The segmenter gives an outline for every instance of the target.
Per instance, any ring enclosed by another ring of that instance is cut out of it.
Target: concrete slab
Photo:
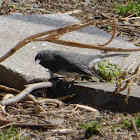
[[[73,84],[76,86],[86,87],[89,88],[93,89],[91,88],[98,90],[104,90],[104,92],[112,92],[113,93],[115,91],[116,85],[115,83],[108,83],[94,82],[95,83],[91,82],[80,82]],[[140,86],[138,85],[134,85],[132,86],[131,87],[131,92],[130,96],[131,96],[135,97],[140,98]],[[125,95],[127,95],[128,91],[127,89],[122,91],[121,90],[120,94]]]
[[[56,89],[51,89],[50,94],[48,90],[47,94],[50,97],[56,98],[63,97],[68,95],[72,95],[72,97],[64,101],[67,103],[82,104],[92,106],[95,108],[102,109],[106,109],[123,112],[135,113],[140,112],[140,86],[132,86],[131,94],[130,95],[128,99],[128,104],[123,100],[125,99],[127,92],[127,90],[124,91],[117,94],[112,93],[115,89],[115,84],[110,83],[86,82],[79,82],[75,83],[70,86],[70,82],[60,81],[59,82],[55,88]]]
[[[35,64],[34,59],[35,55],[41,50],[48,49],[55,49],[67,51],[77,52],[87,54],[100,54],[100,51],[96,50],[78,48],[59,45],[47,42],[35,42],[29,44],[18,51],[12,56],[0,64],[0,84],[6,85],[12,87],[19,89],[23,89],[25,84],[29,81],[36,78],[49,78],[49,74],[46,69],[40,66]],[[35,15],[27,15],[25,16],[21,14],[17,13],[12,13],[9,15],[0,16],[0,53],[0,57],[13,47],[20,41],[27,37],[27,36],[35,34],[40,32],[49,30],[65,26],[69,24],[80,22],[72,17],[68,15],[61,14]],[[61,38],[68,40],[88,43],[91,44],[98,44],[98,43],[102,44],[106,42],[110,39],[111,35],[106,32],[99,29],[91,26],[84,29],[67,34]],[[120,38],[115,38],[108,46],[112,47],[127,48],[134,48],[134,45],[127,42]],[[126,67],[132,63],[133,61],[140,53],[135,53],[128,58],[125,62],[126,63]],[[112,59],[113,62],[121,64],[123,59],[121,58],[119,59]]]

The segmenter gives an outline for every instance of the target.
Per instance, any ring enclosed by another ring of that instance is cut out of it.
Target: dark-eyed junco
[[[118,57],[116,56],[122,57],[126,57],[130,55],[128,54],[119,54],[101,55],[86,55],[70,52],[61,51],[53,50],[44,50],[42,51],[41,51],[36,55],[35,60],[36,61],[44,67],[47,68],[54,73],[60,74],[61,75],[70,76],[74,76],[82,74],[86,74],[94,76],[96,76],[96,74],[94,72],[94,68],[95,64],[96,64],[104,59],[114,57]]]

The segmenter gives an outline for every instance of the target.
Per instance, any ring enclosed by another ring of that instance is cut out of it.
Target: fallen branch
[[[127,21],[136,19],[137,20],[138,19],[139,21],[140,17],[130,17],[132,18],[128,17],[124,19]]]
[[[140,62],[134,72],[128,77],[126,77],[126,73],[130,70],[130,67],[131,69],[134,63],[123,73],[125,74],[123,74],[123,75],[119,77],[116,83],[116,87],[114,93],[116,93],[116,94],[128,88],[128,90],[127,94],[125,98],[125,102],[128,103],[128,99],[130,95],[131,90],[131,86],[139,79],[140,66]],[[135,62],[137,60],[133,61]]]
[[[10,104],[19,102],[21,100],[25,97],[31,92],[36,89],[43,88],[52,87],[56,84],[53,82],[40,82],[42,83],[37,83],[28,85],[27,88],[26,88],[21,92],[12,98],[5,100],[0,101],[0,105],[5,106]]]
[[[36,124],[32,123],[34,124],[24,123],[14,123],[13,125],[17,127],[20,127],[18,126],[26,128],[24,127],[26,127],[38,129],[53,129],[57,127],[57,125],[53,124]]]
[[[77,109],[81,109],[86,110],[92,112],[100,112],[98,110],[92,107],[91,107],[84,105],[76,104],[75,111]]]
[[[45,99],[37,100],[32,94],[28,94],[25,98],[21,99],[20,102],[28,101],[32,101],[37,104],[41,104],[47,102],[56,103],[58,106],[59,107],[63,104],[60,100],[65,100],[73,97],[75,94],[64,96],[66,97],[60,97],[60,99],[59,98],[57,99],[47,99],[49,98]],[[4,91],[17,94],[21,92],[22,91],[17,90],[13,88],[10,88],[6,86],[0,85],[0,89]],[[3,101],[8,99],[12,97],[15,97],[11,94],[5,94],[4,98],[3,96]]]
[[[2,101],[4,101],[14,97],[15,96],[11,94],[7,94],[3,97]],[[5,104],[4,106],[0,105],[1,111],[2,109],[3,114],[8,115],[9,115],[5,110]]]
[[[72,95],[67,95],[62,97],[56,98],[59,100],[64,101],[69,99],[75,96],[75,94],[70,94]]]
[[[133,52],[140,51],[140,48],[129,49],[117,48],[103,47],[98,46],[94,45],[87,44],[83,43],[70,41],[60,40],[61,39],[57,40],[53,39],[54,40],[47,40],[48,42],[52,42],[58,44],[64,45],[77,47],[82,48],[87,48],[91,49],[102,50],[106,52]],[[37,41],[41,41],[43,40],[39,40]]]
[[[115,19],[111,19],[113,20],[113,26],[114,24],[113,28],[114,26],[113,34],[110,40],[106,43],[102,45],[99,44],[99,46],[103,46],[107,45],[114,39],[116,32],[116,26]]]
[[[0,85],[0,90],[7,92],[13,93],[17,93],[16,94],[20,92],[19,90],[12,88],[6,87],[8,86]]]
[[[51,132],[59,134],[65,134],[76,133],[76,131],[72,129],[61,129],[57,130],[51,130]]]
[[[82,10],[75,10],[73,11],[69,11],[64,13],[60,12],[56,14],[62,14],[69,15],[82,13]]]
[[[57,127],[57,125],[53,124],[36,124],[22,123],[10,123],[1,127],[0,128],[1,129],[5,127],[7,127],[13,125],[16,127],[21,127],[26,128],[24,127],[28,128],[27,127],[31,128],[40,129],[53,129]]]
[[[36,104],[42,104],[48,102],[57,104],[58,107],[61,107],[63,105],[63,102],[57,99],[49,99],[48,97],[47,99],[36,100],[36,98],[33,95],[30,94],[27,96],[27,98],[25,98],[25,100],[30,100],[33,101],[34,103],[36,103]],[[28,98],[28,99],[27,99]],[[23,99],[24,100],[24,99]]]

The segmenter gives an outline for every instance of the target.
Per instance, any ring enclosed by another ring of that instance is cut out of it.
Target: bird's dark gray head
[[[44,59],[53,60],[53,56],[51,52],[48,50],[43,51],[45,50],[41,51],[36,55],[35,60],[36,61],[38,59],[42,61],[46,60]]]
[[[35,59],[36,63],[38,60],[39,64],[40,64],[46,68],[48,67],[50,63],[54,63],[55,59],[54,60],[54,55],[48,50],[43,51],[45,50],[41,51],[36,55]]]

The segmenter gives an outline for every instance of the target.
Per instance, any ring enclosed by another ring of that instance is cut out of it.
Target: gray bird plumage
[[[42,50],[44,51],[40,51],[36,56],[34,61],[39,60],[39,62],[43,67],[47,68],[51,71],[55,73],[57,73],[63,75],[69,75],[66,73],[74,73],[83,74],[94,75],[94,71],[93,68],[95,65],[96,64],[106,58],[115,57],[117,56],[122,57],[126,57],[129,55],[127,54],[118,54],[102,55],[86,55],[70,52],[59,51],[53,50]]]

